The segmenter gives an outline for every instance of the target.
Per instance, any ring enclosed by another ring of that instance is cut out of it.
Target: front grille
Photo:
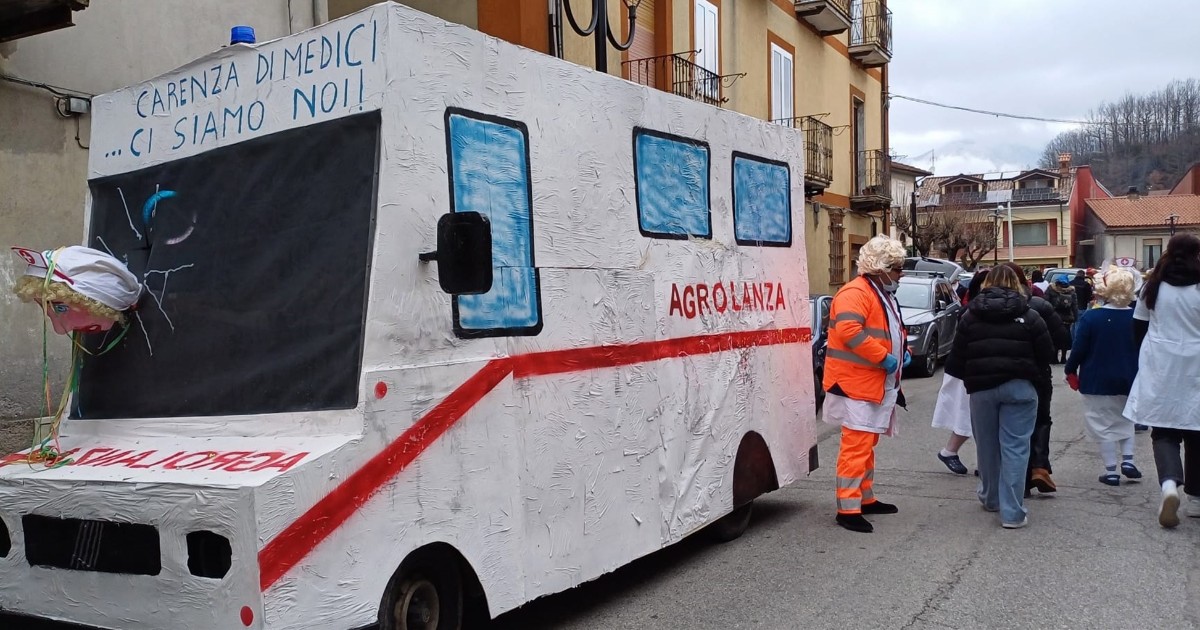
[[[150,525],[107,521],[49,517],[37,515],[24,515],[22,519],[26,556],[30,565],[82,571],[144,575],[157,575],[162,571],[158,530]]]

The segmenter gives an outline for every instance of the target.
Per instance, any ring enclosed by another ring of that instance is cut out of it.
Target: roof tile
[[[1108,227],[1158,227],[1166,224],[1168,216],[1177,215],[1176,225],[1200,225],[1200,195],[1164,195],[1162,196],[1141,196],[1136,199],[1125,197],[1118,197],[1107,199],[1090,199],[1086,201],[1088,208]]]

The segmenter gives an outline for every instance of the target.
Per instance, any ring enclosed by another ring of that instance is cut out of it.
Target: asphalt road
[[[975,478],[950,475],[934,455],[948,434],[928,427],[941,373],[932,378],[905,381],[910,410],[901,413],[901,435],[883,439],[877,451],[876,493],[901,508],[900,514],[874,517],[875,533],[857,534],[842,529],[833,522],[833,466],[838,446],[837,433],[829,433],[820,445],[822,467],[809,478],[757,501],[751,529],[736,542],[716,546],[698,535],[570,592],[539,600],[495,621],[493,628],[507,630],[538,628],[591,629],[779,629],[1064,628],[1111,629],[1200,627],[1200,561],[1195,543],[1200,529],[1200,519],[1188,519],[1175,531],[1162,530],[1156,523],[1157,493],[1148,433],[1137,435],[1137,462],[1148,478],[1112,489],[1097,482],[1101,466],[1095,445],[1083,433],[1079,396],[1060,383],[1054,397],[1053,459],[1059,492],[1030,499],[1030,527],[1003,531],[995,515],[983,511],[974,496]],[[65,626],[11,624],[0,618],[3,630],[59,630]],[[974,465],[973,441],[961,453],[969,468]]]
[[[1174,532],[1161,529],[1156,523],[1157,491],[1148,433],[1137,435],[1137,461],[1147,478],[1112,489],[1097,482],[1102,467],[1095,444],[1083,432],[1080,398],[1062,382],[1055,386],[1052,456],[1058,493],[1029,499],[1030,525],[1022,530],[1003,530],[995,514],[984,512],[974,495],[976,478],[951,475],[934,456],[949,434],[928,426],[942,376],[940,369],[934,378],[905,381],[910,410],[901,413],[901,435],[883,439],[877,451],[876,494],[900,506],[900,514],[873,517],[874,534],[851,533],[835,525],[833,467],[838,447],[836,432],[820,442],[821,468],[806,480],[757,501],[751,529],[738,541],[717,546],[695,537],[576,590],[536,602],[497,620],[499,628],[632,629],[671,628],[710,629],[786,629],[1063,628],[1110,629],[1200,627],[1200,561],[1196,547],[1200,519],[1187,519]],[[971,441],[961,453],[969,468],[976,462]]]

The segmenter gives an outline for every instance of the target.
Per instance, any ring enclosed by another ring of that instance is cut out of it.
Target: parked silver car
[[[948,355],[952,347],[958,321],[963,308],[951,282],[940,273],[934,272],[906,271],[900,281],[896,295],[908,336],[907,343],[913,358],[909,370],[916,376],[929,377],[935,372],[938,361]]]

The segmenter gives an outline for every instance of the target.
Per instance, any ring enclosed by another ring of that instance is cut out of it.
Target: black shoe
[[[1099,475],[1099,481],[1104,484],[1111,486],[1120,486],[1120,475],[1115,472]]]
[[[1135,433],[1139,433],[1148,431],[1150,428],[1146,425],[1139,424],[1135,424]]]
[[[1140,470],[1136,467],[1132,461],[1123,461],[1121,464],[1121,473],[1126,477],[1132,479],[1141,479],[1143,475]]]
[[[957,455],[948,456],[944,456],[939,452],[937,455],[938,459],[952,472],[959,475],[963,475],[967,474],[968,470]]]
[[[862,514],[894,514],[898,513],[898,506],[877,500],[872,502],[862,504]]]
[[[836,517],[837,524],[849,530],[862,533],[869,533],[873,532],[873,525],[860,514],[842,514],[838,513]]]

